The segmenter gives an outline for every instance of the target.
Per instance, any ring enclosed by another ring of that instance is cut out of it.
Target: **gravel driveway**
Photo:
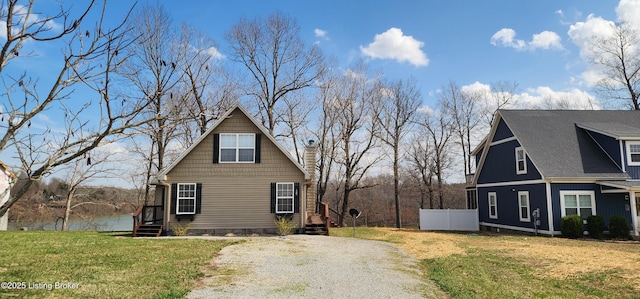
[[[216,268],[212,275],[203,280],[204,288],[192,291],[187,298],[438,298],[447,297],[434,284],[421,281],[421,273],[416,264],[416,260],[391,243],[350,238],[320,236],[293,235],[284,237],[251,238],[246,242],[223,248],[213,262]]]

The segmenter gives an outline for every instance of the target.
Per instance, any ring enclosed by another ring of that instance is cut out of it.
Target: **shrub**
[[[281,216],[282,215],[277,215],[276,218],[275,223],[277,227],[277,231],[279,235],[283,236],[291,234],[296,227],[298,227],[296,223],[292,221],[292,217],[289,217],[285,215]]]
[[[171,231],[173,236],[186,236],[188,233],[189,228],[191,224],[191,222],[184,224],[175,223],[171,225]]]
[[[578,238],[582,236],[584,231],[583,226],[582,218],[578,215],[570,215],[562,217],[561,224],[561,232],[563,236],[570,238]]]
[[[617,239],[631,239],[629,225],[626,219],[621,216],[617,215],[610,218],[609,227],[609,232],[612,238]]]
[[[605,226],[603,217],[599,215],[592,215],[587,218],[587,229],[590,237],[598,239],[602,239],[604,235],[604,230]]]

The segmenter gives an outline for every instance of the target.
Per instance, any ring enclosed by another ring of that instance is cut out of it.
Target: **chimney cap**
[[[309,141],[308,139],[308,144],[309,146],[313,146],[315,144],[315,140],[311,139]]]

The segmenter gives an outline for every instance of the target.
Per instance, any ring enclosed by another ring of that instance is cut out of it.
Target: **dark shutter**
[[[196,186],[196,214],[200,214],[201,212],[202,194],[202,183],[197,183]]]
[[[260,163],[261,161],[261,134],[255,134],[255,163]]]
[[[219,144],[220,138],[219,134],[213,134],[213,163],[219,163],[219,152],[220,152],[219,148],[220,148]]]
[[[296,183],[298,182],[294,183],[294,200],[293,205],[294,203],[294,213],[299,213],[300,211],[300,183]]]
[[[270,194],[271,208],[271,213],[275,213],[276,211],[276,184],[277,183],[273,182],[271,184]]]
[[[171,183],[171,203],[169,208],[170,210],[170,214],[176,214],[177,200],[177,183],[173,183],[172,185]]]

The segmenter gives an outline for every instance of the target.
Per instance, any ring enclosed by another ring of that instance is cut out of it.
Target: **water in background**
[[[83,230],[106,231],[131,231],[133,227],[133,219],[131,214],[125,214],[127,215],[108,216],[91,219],[70,219],[67,228],[70,230]],[[62,226],[62,218],[57,221],[33,222],[22,222],[20,223],[8,222],[8,230],[18,230],[25,227],[29,230],[60,230]]]

